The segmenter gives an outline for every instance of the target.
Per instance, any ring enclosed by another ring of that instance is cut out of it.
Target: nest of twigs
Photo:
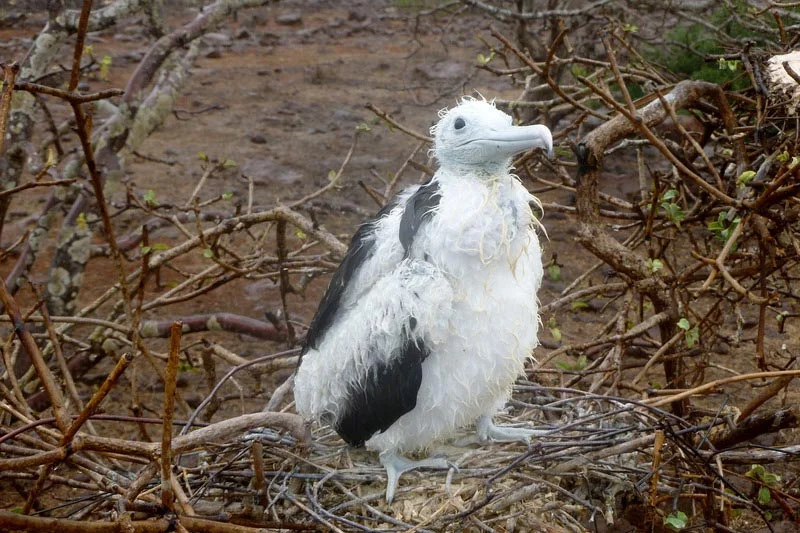
[[[30,515],[3,513],[0,518],[3,527],[40,532],[55,527],[67,531],[167,531],[177,519],[187,530],[249,532],[253,527],[313,531],[324,525],[332,531],[459,531],[465,529],[493,531],[579,531],[595,528],[642,528],[661,523],[681,508],[690,516],[695,505],[728,517],[740,515],[756,523],[768,518],[750,494],[769,483],[751,470],[750,463],[783,461],[793,452],[746,445],[720,453],[712,442],[733,444],[749,437],[729,428],[730,414],[722,410],[696,426],[658,407],[665,402],[640,402],[564,388],[550,388],[521,381],[508,412],[499,422],[537,428],[542,433],[527,446],[520,444],[477,446],[442,443],[428,452],[445,455],[454,465],[449,471],[418,471],[404,475],[393,505],[385,504],[385,474],[374,453],[348,447],[328,428],[317,428],[311,437],[296,415],[269,412],[242,416],[196,429],[183,436],[171,437],[172,458],[159,456],[159,444],[86,436],[76,438],[71,445],[38,452],[9,442],[32,443],[26,434],[37,429],[34,423],[2,437],[3,450],[19,455],[3,464],[8,479],[35,481],[39,499],[56,502]],[[107,472],[112,467],[117,483],[108,484],[92,473]],[[167,485],[157,478],[164,468],[169,475]],[[112,460],[96,462],[98,453]]]

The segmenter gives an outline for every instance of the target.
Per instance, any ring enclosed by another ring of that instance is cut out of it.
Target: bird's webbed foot
[[[392,452],[384,452],[380,454],[380,461],[386,470],[387,474],[387,479],[386,500],[388,504],[392,503],[398,484],[400,476],[404,473],[413,470],[421,468],[444,469],[457,468],[443,457],[432,457],[420,460],[412,460]]]
[[[463,445],[477,443],[483,445],[500,442],[522,442],[529,444],[532,437],[544,435],[547,431],[536,430],[532,429],[500,426],[495,425],[491,416],[486,415],[480,417],[477,422],[475,435],[461,440],[456,444]]]

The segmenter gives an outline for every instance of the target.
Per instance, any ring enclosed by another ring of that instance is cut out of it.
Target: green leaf
[[[753,464],[750,469],[745,475],[752,478],[757,479],[761,479],[765,472],[766,472],[765,468],[761,465]]]
[[[555,327],[556,328],[550,328],[550,331],[554,341],[559,342],[561,342],[562,338],[562,334],[559,328]]]
[[[588,74],[588,70],[586,68],[576,64],[571,65],[571,71],[573,75],[577,78],[578,77],[584,77]]]
[[[799,156],[796,156],[792,157],[791,161],[787,166],[788,170],[793,170],[799,163],[800,165],[800,158]]]
[[[356,131],[359,132],[370,132],[371,128],[367,123],[363,122],[356,126]]]
[[[681,329],[687,331],[691,328],[690,323],[687,318],[682,318],[677,322],[677,326]]]
[[[691,348],[696,345],[699,340],[699,330],[698,326],[694,326],[694,327],[685,332],[685,339],[687,347]]]
[[[738,69],[741,62],[740,60],[727,60],[723,58],[718,58],[718,69],[723,70],[735,71]]]
[[[142,255],[146,255],[150,253],[152,251],[152,247],[148,246],[141,246],[141,253]]]
[[[737,186],[744,186],[751,182],[756,175],[756,171],[748,170],[743,172],[737,179]]]
[[[198,152],[198,157],[203,161],[208,162],[209,160],[208,156],[202,151]]]
[[[222,164],[223,168],[228,168],[237,167],[238,165],[235,161],[230,159],[226,159]]]
[[[303,241],[307,240],[308,236],[307,235],[302,229],[298,228],[294,231],[296,236],[299,240]]]
[[[637,26],[633,24],[632,24],[627,23],[623,24],[622,28],[624,32],[632,33],[636,33],[638,30],[638,26]]]
[[[579,299],[574,301],[573,301],[571,305],[571,310],[574,311],[578,311],[580,310],[589,308],[589,304]]]
[[[112,63],[112,59],[110,55],[106,55],[101,59],[100,64],[99,75],[102,80],[107,80],[109,76],[110,67]]]
[[[776,157],[776,160],[781,163],[786,163],[790,160],[790,156],[789,152],[785,150],[785,151],[780,154]]]
[[[157,243],[152,245],[152,249],[155,251],[162,251],[167,250],[169,249],[169,245],[165,243]]]
[[[334,170],[329,170],[327,177],[329,182],[331,182],[335,180],[337,176],[337,172]]]
[[[209,249],[205,249],[203,253],[203,256],[206,258],[210,259],[214,257],[214,253],[213,250]]]
[[[672,222],[678,227],[680,227],[680,222],[686,218],[686,214],[677,203],[662,203],[661,207],[665,210],[667,218]]]
[[[665,526],[675,531],[679,531],[687,527],[688,523],[688,516],[681,511],[674,511],[673,513],[665,517],[663,522]]]
[[[587,364],[587,358],[585,355],[581,355],[575,363],[567,362],[555,362],[556,366],[566,371],[580,371],[586,368]]]
[[[222,199],[225,200],[230,200],[233,196],[233,192],[226,192],[222,194]]]
[[[759,488],[757,500],[760,505],[764,505],[768,504],[771,500],[771,493],[768,487],[764,486]]]
[[[678,191],[675,189],[670,189],[666,191],[662,194],[661,201],[663,202],[668,202],[673,199],[678,195]]]
[[[147,205],[153,205],[157,202],[155,202],[156,198],[156,194],[154,190],[149,190],[143,194],[143,199]]]
[[[663,268],[663,262],[656,258],[648,258],[647,263],[648,269],[653,273],[657,272]]]
[[[547,271],[548,279],[553,282],[561,281],[561,273],[560,268],[557,264],[553,263],[547,267]]]

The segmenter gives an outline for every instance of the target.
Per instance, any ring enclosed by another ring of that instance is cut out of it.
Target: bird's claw
[[[401,475],[406,472],[416,469],[421,468],[442,469],[447,470],[454,467],[458,472],[458,467],[443,457],[432,457],[420,460],[412,460],[404,457],[392,452],[385,452],[380,454],[380,461],[386,470],[387,474],[387,479],[386,500],[388,504],[392,503],[399,481]]]
[[[484,416],[479,419],[477,423],[477,429],[475,439],[479,444],[487,444],[499,442],[523,442],[529,445],[532,438],[546,433],[546,431],[537,430],[526,428],[522,428],[498,426],[493,423],[492,418],[488,416]]]

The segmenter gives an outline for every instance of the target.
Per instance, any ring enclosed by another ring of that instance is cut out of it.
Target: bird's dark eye
[[[464,128],[466,124],[464,119],[459,117],[455,120],[454,124],[454,128],[457,130]]]

